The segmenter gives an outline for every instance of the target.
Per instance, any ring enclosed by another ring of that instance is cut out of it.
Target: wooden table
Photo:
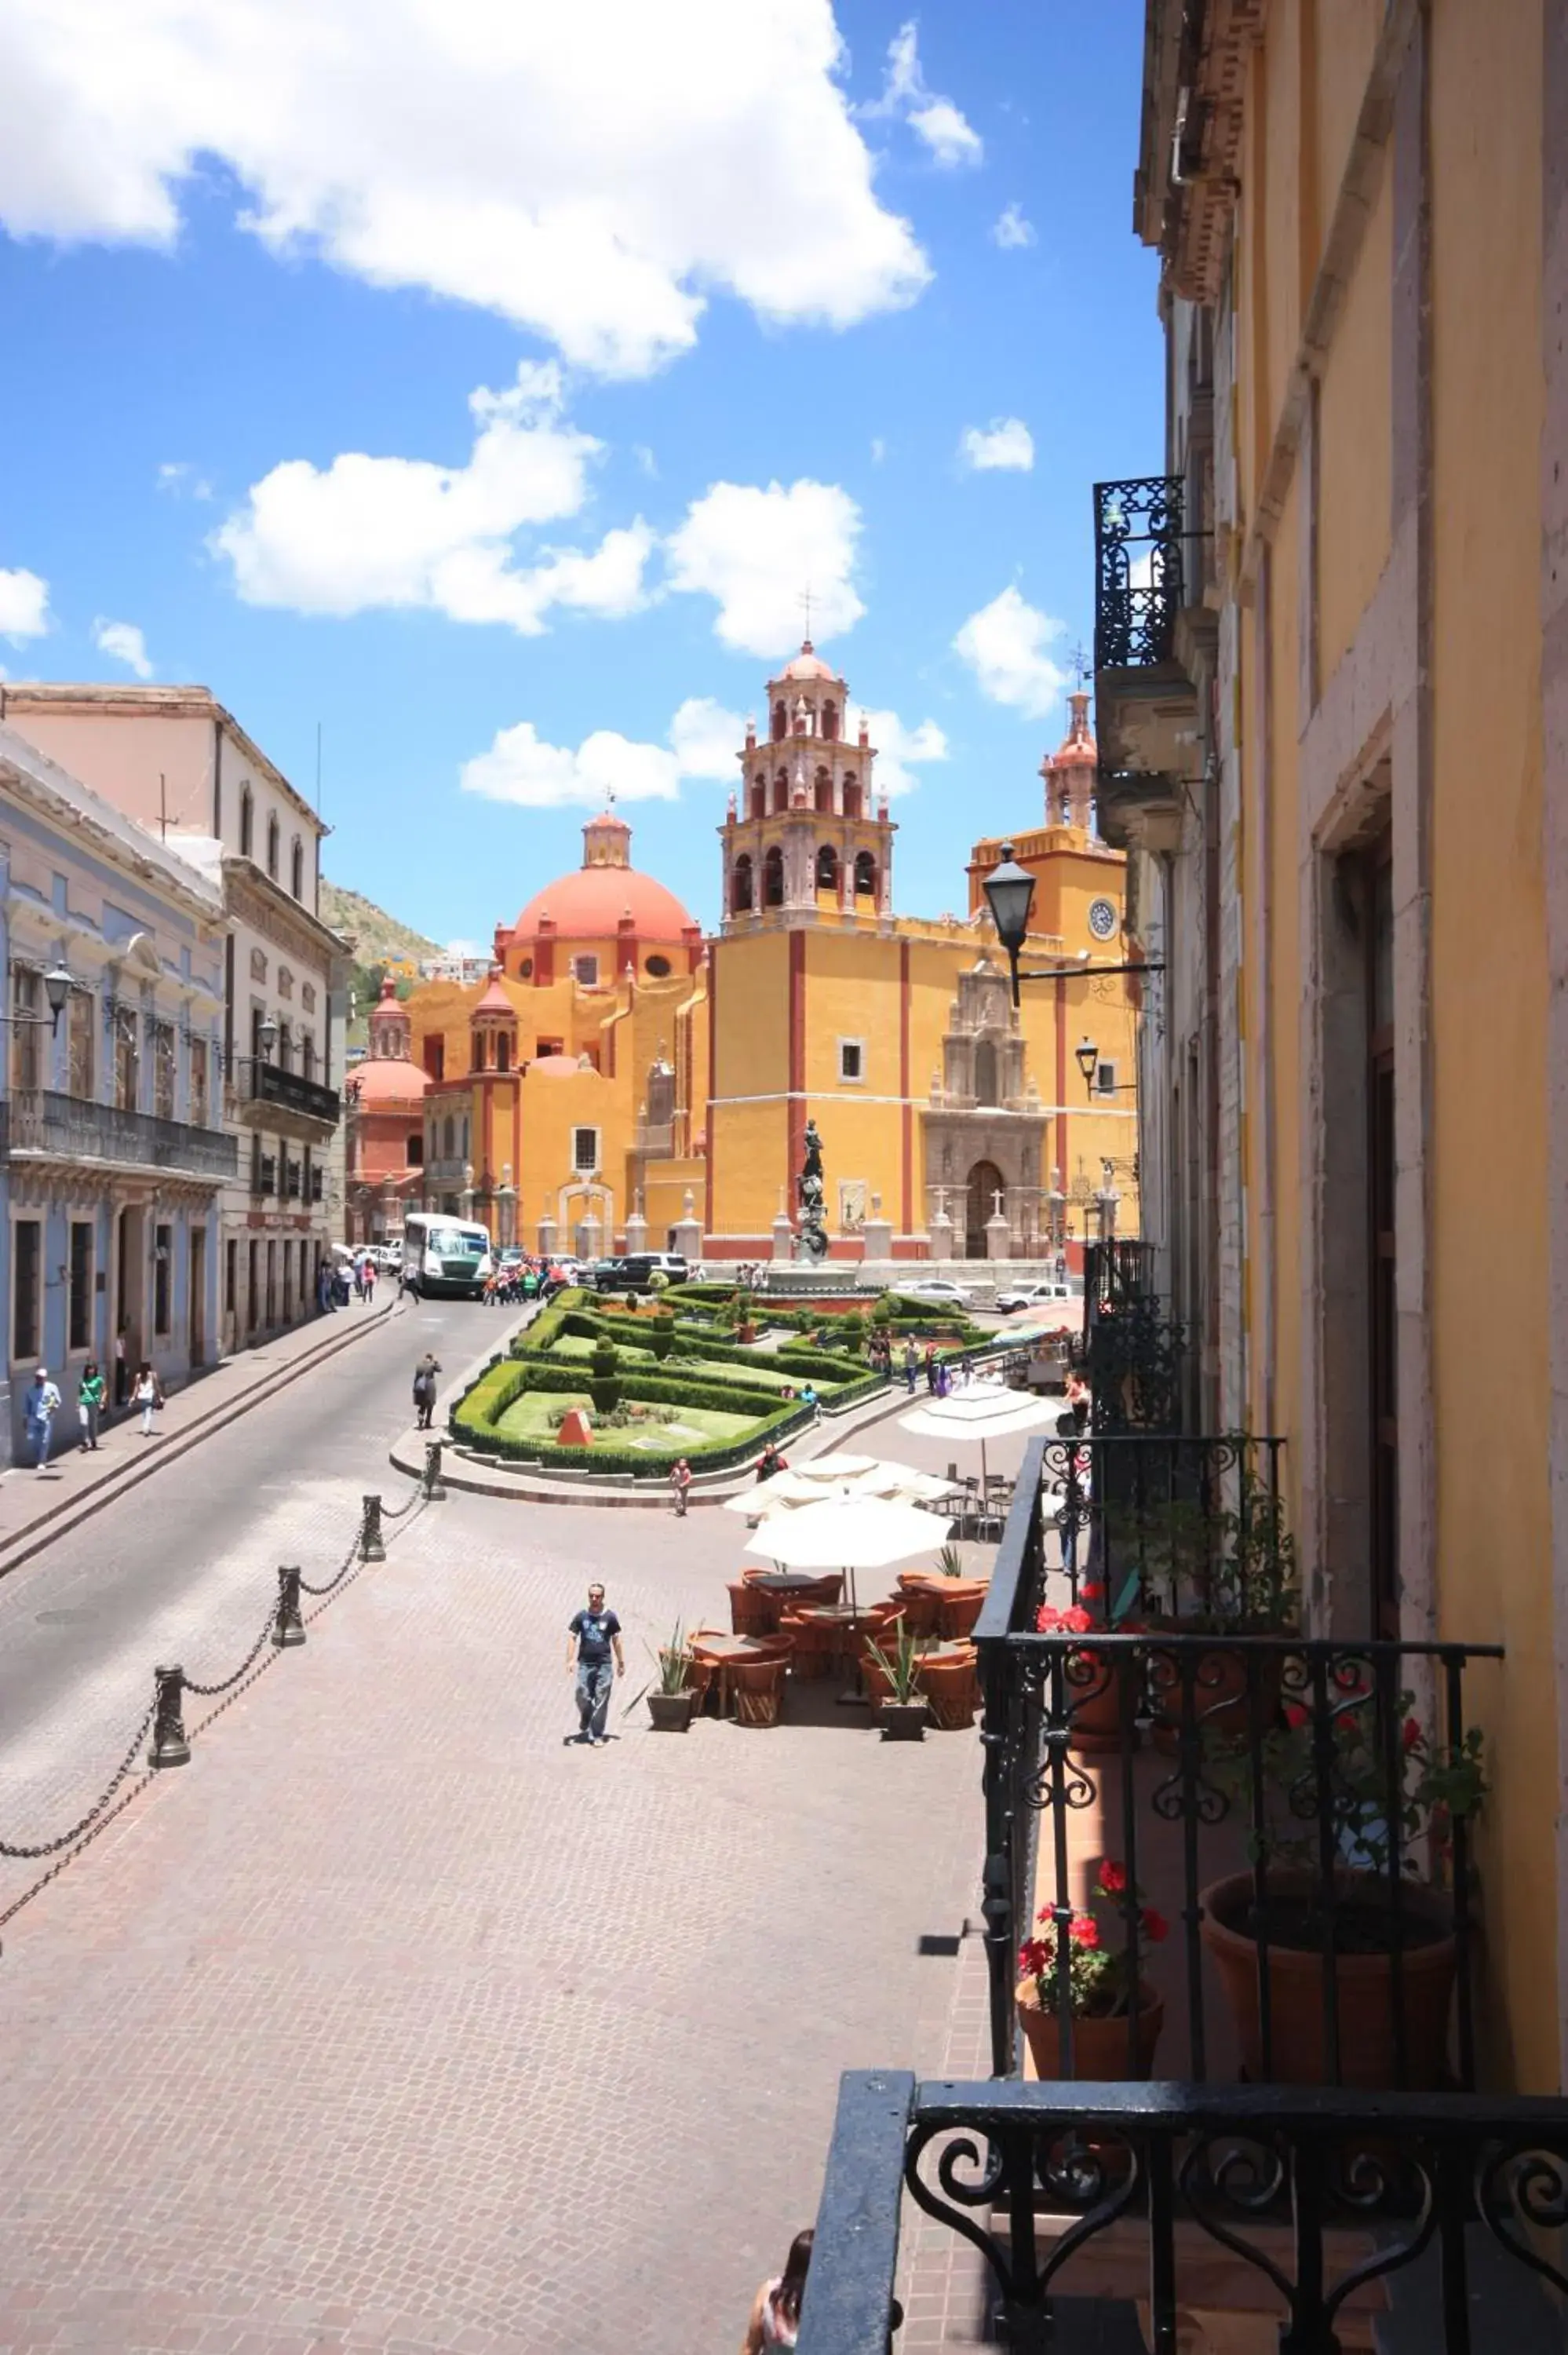
[[[783,1596],[819,1585],[824,1573],[803,1571],[774,1571],[756,1573],[747,1580],[748,1583],[768,1593]]]
[[[716,1671],[719,1715],[727,1715],[730,1694],[730,1668],[747,1659],[779,1657],[776,1638],[758,1639],[750,1636],[721,1633],[691,1640],[690,1648],[694,1657],[710,1663]]]

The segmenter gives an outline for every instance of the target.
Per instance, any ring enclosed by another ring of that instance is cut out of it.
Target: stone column
[[[587,1213],[577,1223],[576,1230],[576,1252],[579,1259],[590,1261],[599,1257],[600,1252],[601,1225],[591,1199]]]
[[[787,1263],[792,1261],[794,1254],[794,1231],[788,1212],[781,1208],[776,1215],[772,1223],[771,1259],[776,1263]]]
[[[546,1260],[554,1256],[557,1248],[557,1230],[556,1219],[547,1209],[537,1223],[536,1236],[537,1251],[539,1257]]]
[[[945,1192],[938,1190],[936,1213],[928,1221],[928,1248],[931,1261],[950,1262],[954,1256],[954,1230],[952,1220],[948,1209]]]
[[[640,1191],[634,1197],[632,1209],[626,1221],[626,1249],[628,1255],[640,1254],[647,1249],[647,1223],[643,1213],[641,1195]]]
[[[986,1224],[986,1257],[990,1261],[1005,1260],[1011,1257],[1012,1238],[1010,1223],[1006,1214],[1002,1194],[999,1190],[993,1197],[993,1210]]]
[[[881,1195],[873,1194],[870,1214],[863,1222],[862,1231],[863,1259],[867,1262],[892,1262],[893,1222],[883,1215]]]
[[[694,1264],[702,1256],[702,1227],[694,1213],[694,1198],[692,1189],[687,1189],[683,1195],[683,1216],[673,1228],[673,1250]]]

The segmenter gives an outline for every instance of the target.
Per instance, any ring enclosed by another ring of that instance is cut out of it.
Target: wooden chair
[[[735,1696],[736,1722],[747,1726],[775,1726],[780,1720],[783,1682],[788,1663],[782,1658],[752,1659],[732,1662],[729,1672],[731,1687]]]
[[[743,1581],[727,1583],[733,1632],[737,1635],[765,1636],[776,1633],[779,1625],[779,1604],[776,1598]]]

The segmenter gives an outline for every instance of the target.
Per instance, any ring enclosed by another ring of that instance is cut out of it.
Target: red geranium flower
[[[1087,1951],[1098,1950],[1101,1945],[1101,1935],[1098,1923],[1092,1915],[1078,1914],[1072,1917],[1068,1934],[1073,1944]]]
[[[1063,1632],[1082,1634],[1091,1630],[1093,1622],[1088,1612],[1078,1605],[1061,1608],[1043,1604],[1037,1614],[1036,1632],[1050,1633]]]
[[[1125,1866],[1118,1861],[1107,1859],[1101,1863],[1098,1879],[1101,1888],[1108,1895],[1121,1894],[1127,1888],[1127,1874]]]
[[[1084,1581],[1080,1587],[1080,1593],[1083,1597],[1093,1600],[1104,1599],[1105,1587],[1102,1582]]]
[[[1022,1976],[1039,1977],[1049,1970],[1054,1960],[1053,1949],[1045,1941],[1035,1939],[1023,1941],[1019,1951],[1019,1966]]]
[[[1283,1712],[1288,1728],[1292,1731],[1298,1731],[1308,1723],[1308,1712],[1304,1704],[1295,1701],[1286,1701],[1283,1706]]]
[[[1410,1753],[1419,1745],[1423,1738],[1423,1731],[1418,1720],[1412,1715],[1404,1721],[1402,1731],[1403,1746],[1405,1753]]]
[[[1142,1910],[1140,1917],[1140,1934],[1149,1944],[1161,1944],[1169,1934],[1169,1923],[1155,1908],[1147,1907]]]

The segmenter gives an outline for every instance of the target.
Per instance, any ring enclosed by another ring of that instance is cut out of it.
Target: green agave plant
[[[873,1640],[867,1639],[867,1651],[889,1683],[893,1700],[899,1704],[908,1704],[924,1698],[920,1689],[920,1657],[916,1638],[901,1623],[894,1650],[887,1654]]]

